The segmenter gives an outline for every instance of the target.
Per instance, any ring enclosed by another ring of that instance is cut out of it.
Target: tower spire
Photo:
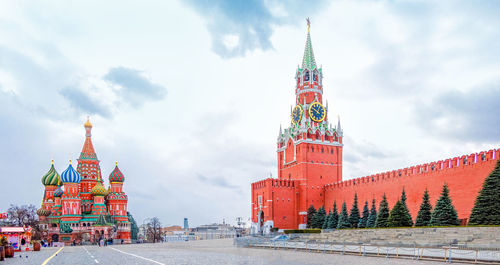
[[[302,67],[303,69],[308,68],[306,69],[312,70],[316,68],[316,64],[312,47],[310,33],[310,19],[308,18],[306,19],[307,23],[308,31],[307,36],[305,49],[303,58]]]
[[[338,116],[338,122],[337,129],[338,133],[342,134],[341,122],[340,121],[340,116]]]
[[[91,131],[93,126],[90,121],[88,116],[87,115],[87,120],[84,124],[84,127],[86,132],[85,136],[86,136],[83,148],[82,149],[79,160],[80,159],[97,159],[91,138]]]

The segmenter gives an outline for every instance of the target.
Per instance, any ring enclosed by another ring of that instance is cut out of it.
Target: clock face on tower
[[[325,108],[318,102],[315,102],[311,104],[309,108],[309,115],[313,121],[317,122],[321,122],[325,118],[326,114]]]
[[[292,114],[292,120],[293,124],[298,124],[301,120],[303,114],[303,110],[301,106],[299,105],[298,105],[293,109]]]

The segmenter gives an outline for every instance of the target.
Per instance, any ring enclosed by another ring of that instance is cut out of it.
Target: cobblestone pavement
[[[430,265],[445,264],[441,262],[369,257],[365,257],[331,254],[312,253],[281,250],[242,248],[234,247],[231,238],[221,240],[214,240],[149,244],[125,245],[118,245],[105,247],[89,246],[65,247],[45,264],[61,264],[65,265],[114,264],[124,265],[133,264],[177,264],[235,264],[268,265],[289,264],[293,265],[306,264],[340,264],[344,265],[357,264],[389,265],[394,264],[426,264]],[[56,252],[59,248],[46,248],[39,252],[28,252],[17,254],[15,258],[0,262],[0,265],[21,264],[41,264]]]

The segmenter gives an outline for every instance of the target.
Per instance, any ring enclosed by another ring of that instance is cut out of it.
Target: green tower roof
[[[306,44],[303,58],[302,65],[302,69],[306,69],[313,70],[317,67],[316,64],[314,55],[311,41],[309,25],[308,26],[308,30]]]

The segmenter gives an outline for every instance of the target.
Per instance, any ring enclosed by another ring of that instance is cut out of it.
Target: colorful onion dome
[[[54,197],[61,197],[63,194],[64,193],[62,189],[61,190],[61,186],[57,186],[59,187],[53,192]]]
[[[106,196],[108,193],[104,186],[102,185],[100,181],[97,182],[97,183],[91,190],[92,195],[97,196]]]
[[[51,213],[51,211],[44,208],[43,204],[41,208],[40,208],[36,211],[37,215],[42,216],[49,216]]]
[[[79,173],[75,170],[74,169],[71,164],[71,160],[70,163],[70,164],[66,170],[62,172],[61,177],[62,182],[65,183],[80,183],[81,178]]]
[[[52,160],[52,164],[51,167],[47,173],[42,177],[42,184],[45,186],[55,186],[59,184],[60,180],[60,176],[59,174],[54,167],[53,162]]]
[[[125,179],[123,174],[119,169],[116,162],[116,165],[114,170],[113,170],[109,176],[109,181],[112,182],[124,182]]]
[[[92,125],[90,121],[89,122],[89,117],[87,117],[87,121],[84,123],[84,127],[88,128],[92,128]]]

